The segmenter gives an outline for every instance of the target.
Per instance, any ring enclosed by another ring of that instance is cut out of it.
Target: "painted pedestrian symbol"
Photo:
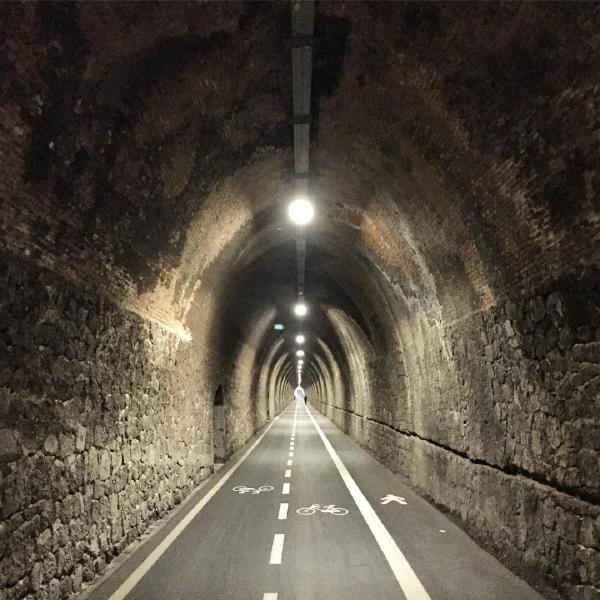
[[[391,502],[397,502],[400,504],[405,505],[407,504],[406,500],[402,497],[389,494],[382,498],[381,499],[381,504],[386,505],[384,504],[388,504]]]
[[[273,486],[264,485],[257,488],[244,486],[245,485],[241,485],[233,487],[232,491],[238,492],[240,495],[248,493],[256,495],[262,492],[267,492],[273,490]]]
[[[334,504],[330,505],[321,506],[320,504],[314,504],[309,507],[298,508],[296,512],[300,515],[306,516],[313,515],[317,512],[325,513],[342,516],[348,514],[348,509],[340,507],[336,507]]]

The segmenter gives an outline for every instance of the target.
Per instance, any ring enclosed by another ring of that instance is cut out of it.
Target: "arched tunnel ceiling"
[[[297,295],[295,230],[285,212],[294,190],[290,5],[286,2],[151,2],[5,3],[0,6],[0,244],[16,261],[0,275],[12,285],[16,313],[0,312],[3,352],[22,364],[0,372],[19,393],[18,415],[30,435],[27,411],[37,416],[48,394],[58,397],[60,415],[83,412],[90,430],[131,408],[145,413],[150,391],[162,400],[162,425],[176,423],[170,434],[187,439],[187,459],[168,453],[172,469],[212,461],[213,401],[219,391],[230,425],[229,455],[280,410],[295,386],[295,333],[307,335],[304,381],[318,407],[392,469],[405,473],[414,487],[476,527],[500,549],[557,582],[579,587],[567,553],[598,547],[568,523],[590,523],[599,503],[598,459],[600,300],[600,150],[599,137],[600,7],[599,3],[467,2],[319,2],[315,3],[309,186],[317,217],[305,230],[307,319],[298,322],[290,312]],[[74,377],[92,365],[105,386]],[[18,265],[33,263],[47,275],[22,275]],[[528,511],[539,510],[540,532],[528,528]],[[96,403],[69,397],[70,389],[84,390]],[[113,378],[105,354],[119,367],[122,378]],[[29,472],[14,466],[12,480]],[[272,328],[275,321],[286,325],[283,335]],[[488,483],[473,492],[474,477]],[[29,328],[44,342],[33,344]]]
[[[159,5],[84,4],[4,6],[4,69],[18,85],[0,90],[13,110],[4,112],[5,127],[16,133],[16,143],[5,149],[6,163],[28,183],[24,191],[9,177],[5,212],[7,244],[75,280],[97,287],[126,307],[177,331],[194,330],[209,305],[222,295],[209,328],[221,346],[246,340],[266,310],[286,311],[295,296],[293,233],[285,218],[285,205],[292,195],[290,25],[286,3],[226,3]],[[423,312],[428,320],[455,320],[562,273],[565,265],[596,264],[599,252],[594,170],[587,119],[563,120],[566,108],[591,93],[598,60],[592,35],[575,53],[568,28],[598,19],[597,6],[358,3],[319,2],[316,7],[313,88],[313,172],[310,189],[319,215],[308,237],[307,292],[310,301],[343,307],[376,346],[411,311]],[[566,127],[582,148],[546,172],[553,142]],[[313,311],[314,331],[323,327],[321,310]],[[564,21],[575,10],[587,19]],[[584,255],[576,251],[584,243],[594,250]],[[531,260],[543,251],[545,261]]]
[[[33,217],[25,211],[10,215],[39,232],[38,260],[48,262],[43,246],[52,243],[52,260],[61,263],[60,252],[79,252],[91,279],[140,309],[181,319],[181,309],[205,267],[237,237],[255,235],[255,217],[269,206],[277,208],[262,227],[282,226],[280,208],[290,196],[291,160],[289,28],[288,7],[282,3],[184,5],[82,4],[51,8],[22,5],[3,8],[5,32],[21,21],[20,35],[6,46],[5,71],[19,82],[17,91],[3,87],[15,110],[4,119],[22,137],[5,155],[29,183],[29,191],[17,199],[25,206],[44,195],[47,214]],[[585,130],[586,120],[556,121],[573,99],[556,94],[569,83],[579,96],[590,91],[597,61],[593,36],[585,37],[588,48],[573,52],[563,17],[575,10],[597,20],[596,7],[459,4],[331,3],[317,3],[314,81],[315,130],[313,192],[326,228],[347,224],[394,278],[406,277],[408,264],[426,274],[444,300],[451,300],[452,284],[462,285],[474,304],[490,302],[510,284],[547,277],[548,268],[514,270],[515,263],[542,250],[551,256],[561,239],[557,262],[584,259],[568,253],[577,246],[566,225],[579,224],[578,235],[597,242],[589,211],[598,207],[584,173],[594,171],[575,151],[569,164],[557,164],[550,175],[540,176],[558,128],[566,128],[586,149],[591,132]],[[563,201],[550,204],[563,186],[572,190],[583,184],[576,210],[563,211]],[[53,41],[49,57],[34,34],[41,30]],[[549,43],[560,23],[560,44]],[[529,110],[544,98],[543,109]],[[91,240],[82,240],[83,231],[91,231]],[[71,49],[80,46],[73,62]]]

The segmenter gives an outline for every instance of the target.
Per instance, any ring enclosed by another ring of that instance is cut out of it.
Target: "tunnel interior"
[[[317,214],[305,231],[307,317],[298,320],[291,310],[297,298],[297,231],[285,212],[294,190],[290,4],[282,2],[162,3],[4,3],[0,8],[0,369],[0,594],[13,598],[75,595],[158,519],[164,517],[291,402],[296,383],[295,335],[305,335],[303,381],[309,403],[423,496],[453,517],[474,539],[549,596],[587,600],[600,597],[600,116],[599,73],[600,11],[595,3],[348,3],[323,1],[315,3],[312,87],[310,194]]]

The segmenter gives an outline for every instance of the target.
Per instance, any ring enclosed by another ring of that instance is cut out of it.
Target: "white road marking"
[[[263,600],[278,600],[278,593],[265,593],[263,596]]]
[[[288,503],[281,503],[279,509],[278,520],[283,520],[287,519],[288,509],[289,506]]]
[[[292,451],[290,451],[288,455],[291,459],[294,456],[294,452]]]
[[[391,502],[397,502],[400,504],[405,505],[407,504],[406,500],[402,497],[396,496],[391,494],[387,494],[386,496],[381,498],[381,504],[384,505],[388,504]]]
[[[242,485],[232,487],[232,491],[238,492],[239,495],[248,493],[256,495],[262,492],[267,492],[273,490],[273,486],[264,485],[257,488],[249,487]]]
[[[290,458],[287,462],[287,466],[292,466],[293,460],[291,459]]]
[[[282,493],[284,495],[288,495],[290,492],[290,483],[287,482],[283,484]]]
[[[337,507],[334,505],[326,505],[322,507],[320,504],[313,504],[309,507],[305,507],[299,508],[296,512],[300,515],[307,516],[314,515],[316,512],[327,513],[334,515],[339,515],[344,516],[348,514],[348,509],[341,507]]]
[[[284,477],[287,478],[291,477],[291,469],[286,469]]]
[[[238,468],[258,445],[283,413],[280,413],[271,423],[267,428],[241,457],[237,461],[231,468],[198,502],[173,529],[157,547],[153,551],[122,584],[111,596],[109,600],[123,600],[148,571],[158,560],[195,517],[232,476]]]
[[[428,594],[404,555],[398,547],[395,541],[382,522],[354,480],[310,411],[305,407],[307,413],[317,431],[348,490],[350,493],[390,566],[407,600],[431,600]]]
[[[281,564],[283,548],[284,544],[285,534],[275,534],[274,537],[271,551],[269,564]]]

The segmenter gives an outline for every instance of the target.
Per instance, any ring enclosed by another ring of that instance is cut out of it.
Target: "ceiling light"
[[[296,356],[301,357],[303,357],[305,354],[303,350],[299,350],[296,352]]]
[[[285,329],[285,327],[283,324],[279,323],[275,323],[273,327],[274,330],[280,331]]]
[[[301,359],[299,359],[297,364],[300,366],[303,365],[304,361]]]
[[[288,215],[292,222],[300,226],[308,224],[313,219],[314,213],[314,208],[311,202],[304,198],[298,198],[291,202],[288,208]]]
[[[297,316],[301,317],[306,315],[308,310],[306,305],[302,302],[298,302],[294,307],[294,312]]]
[[[295,339],[298,344],[303,344],[305,341],[305,336],[303,335],[297,335]]]

